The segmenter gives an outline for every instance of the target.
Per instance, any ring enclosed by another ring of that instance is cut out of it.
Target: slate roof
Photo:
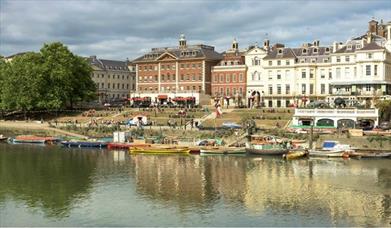
[[[200,44],[201,45],[191,45],[184,48],[175,47],[159,48],[152,48],[150,52],[133,60],[134,63],[141,62],[153,62],[158,60],[156,59],[162,55],[162,54],[166,53],[170,54],[174,56],[180,60],[198,58],[203,58],[207,60],[222,60],[222,55],[214,50],[214,47]]]
[[[126,61],[111,60],[99,59],[95,57],[97,56],[92,56],[88,58],[89,63],[103,70],[112,70],[125,71],[129,71],[128,66],[128,62]]]
[[[346,45],[343,47],[339,49],[335,52],[336,54],[343,53],[353,53],[357,51],[377,50],[385,49],[384,48],[378,45],[377,42],[374,41],[368,44],[365,44],[363,48],[359,49],[356,49],[356,45],[351,43],[351,47],[349,50],[347,46],[350,45],[350,44]]]
[[[318,47],[312,46],[310,47],[290,48],[277,48],[271,51],[264,59],[264,60],[273,59],[294,58],[298,58],[313,57],[320,56],[329,55],[331,51],[331,47]],[[282,53],[278,53],[279,50],[283,49]],[[326,52],[326,48],[330,48],[328,52]],[[306,49],[306,53],[302,53],[304,49]],[[317,52],[314,52],[315,47],[317,50]]]
[[[363,50],[373,50],[384,49],[384,48],[380,46],[375,42],[372,42],[366,45],[361,49],[359,49],[360,51]]]

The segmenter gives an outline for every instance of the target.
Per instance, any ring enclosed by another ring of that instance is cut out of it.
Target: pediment
[[[161,60],[165,61],[170,60],[175,60],[177,59],[176,56],[168,52],[164,52],[164,53],[160,55],[157,59],[157,60]]]

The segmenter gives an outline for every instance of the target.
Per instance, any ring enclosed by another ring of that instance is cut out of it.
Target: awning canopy
[[[158,95],[157,98],[160,99],[168,99],[168,96],[166,95]]]

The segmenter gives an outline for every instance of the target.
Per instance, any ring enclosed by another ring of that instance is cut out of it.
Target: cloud
[[[245,47],[256,42],[261,43],[266,38],[270,39],[272,43],[278,42],[293,46],[319,39],[322,44],[330,44],[335,40],[344,41],[353,36],[361,34],[367,31],[367,22],[373,17],[387,21],[391,20],[391,7],[389,1],[255,1],[251,0],[245,1],[200,0],[182,1],[173,0],[161,1],[124,1],[120,0],[106,1],[86,1],[64,0],[50,1],[20,0],[12,1],[0,0],[0,54],[5,55],[10,55],[18,52],[32,50],[36,51],[46,42],[60,41],[69,46],[71,50],[80,55],[96,55],[100,58],[115,59],[134,59],[152,47],[173,46],[177,45],[178,34],[185,33],[188,39],[188,43],[203,43],[216,46],[216,50],[223,51],[229,47],[233,37],[237,38],[241,47]]]

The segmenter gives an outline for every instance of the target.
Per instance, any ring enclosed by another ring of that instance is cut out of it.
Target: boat
[[[4,137],[1,133],[0,138],[0,142],[2,142],[5,141],[3,142],[7,141],[8,137]]]
[[[149,147],[152,145],[150,144],[134,143],[125,143],[113,142],[109,142],[107,146],[108,149],[128,149],[134,147],[139,147],[137,148],[145,147]]]
[[[309,154],[310,156],[321,157],[341,157],[348,158],[354,151],[354,149],[347,144],[341,144],[337,141],[325,141],[323,142],[323,146],[321,149],[309,150]]]
[[[282,156],[284,159],[291,160],[300,158],[308,156],[308,150],[304,149],[296,149],[294,150],[288,150],[290,151],[286,154],[282,154],[284,155]]]
[[[371,152],[364,152],[354,151],[349,154],[350,157],[355,158],[391,158],[391,152],[375,152],[377,151]]]
[[[37,144],[52,144],[57,142],[58,140],[57,138],[53,137],[43,137],[31,135],[22,135],[18,136],[14,137],[16,138],[11,138],[8,140],[12,143],[17,143],[15,144],[23,143],[27,143],[32,144],[30,143]]]
[[[289,150],[287,146],[287,143],[274,137],[275,136],[264,136],[252,135],[251,137],[251,141],[246,143],[246,147],[245,149],[247,153],[258,155],[278,156],[282,156],[284,154],[288,153]]]
[[[138,153],[153,154],[188,154],[190,153],[190,149],[185,147],[180,147],[172,146],[174,147],[166,146],[168,147],[160,146],[154,146],[149,147],[143,147],[145,148],[140,147],[136,147],[130,148],[130,153],[134,154]]]
[[[107,142],[93,141],[63,141],[60,143],[64,146],[69,147],[89,148],[106,148],[108,144]]]
[[[245,148],[239,147],[203,147],[202,149],[201,147],[200,154],[203,155],[220,155],[225,154],[223,155],[232,154],[245,154],[246,152]]]

